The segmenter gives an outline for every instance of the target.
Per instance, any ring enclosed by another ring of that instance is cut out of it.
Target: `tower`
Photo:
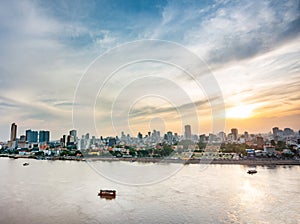
[[[185,125],[185,139],[189,139],[190,141],[191,137],[191,126],[189,125]]]
[[[72,136],[73,136],[73,142],[76,143],[77,143],[77,131],[75,130],[70,130],[69,135]]]
[[[69,135],[73,136],[75,140],[77,137],[77,131],[75,130],[70,130]]]
[[[10,140],[13,141],[17,140],[16,139],[17,133],[17,125],[14,123],[12,123],[11,128]]]

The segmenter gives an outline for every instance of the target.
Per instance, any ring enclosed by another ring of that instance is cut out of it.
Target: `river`
[[[246,174],[249,167],[240,165],[211,165],[191,164],[187,165],[177,164],[152,164],[133,162],[135,163],[117,161],[113,162],[99,161],[95,162],[71,161],[47,161],[0,158],[0,223],[33,224],[50,223],[170,223],[300,223],[300,166],[256,166],[258,173],[253,175]],[[116,199],[110,200],[99,198],[97,194],[100,188],[105,189],[114,189],[118,192]],[[23,162],[29,162],[30,166],[23,166]]]

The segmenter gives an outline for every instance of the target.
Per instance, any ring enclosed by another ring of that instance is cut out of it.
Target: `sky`
[[[156,129],[165,132],[169,130],[183,134],[184,124],[191,124],[193,133],[205,133],[223,131],[229,132],[232,127],[238,128],[239,132],[262,133],[269,132],[274,125],[280,128],[290,127],[297,132],[300,128],[300,2],[295,0],[243,1],[216,0],[212,1],[79,1],[11,1],[5,0],[0,3],[0,140],[5,141],[9,139],[10,126],[14,121],[18,126],[18,136],[24,134],[27,129],[51,131],[51,139],[57,139],[75,127],[80,135],[87,132],[97,136],[120,135],[122,130],[135,136],[139,130],[144,133]]]

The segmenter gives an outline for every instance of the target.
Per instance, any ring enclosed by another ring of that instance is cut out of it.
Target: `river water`
[[[163,223],[300,223],[300,166],[255,167],[258,173],[253,175],[246,174],[249,167],[238,165],[208,165],[204,168],[197,164],[184,165],[178,164],[150,164],[123,162],[107,162],[47,161],[0,158],[0,224],[13,223],[32,224],[39,223]],[[117,198],[112,200],[101,199],[96,195],[100,188],[117,190]],[[149,168],[160,177],[164,177],[155,182],[151,178],[139,185],[133,180],[141,180],[137,176],[150,176]],[[30,166],[23,166],[23,162],[29,162]],[[115,175],[122,170],[123,175]],[[170,175],[170,171],[177,170]]]

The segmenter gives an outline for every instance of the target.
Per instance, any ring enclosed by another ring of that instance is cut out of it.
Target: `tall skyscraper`
[[[28,142],[29,143],[37,143],[38,141],[38,133],[37,131],[33,131],[29,129],[30,130],[26,130],[26,139]]]
[[[63,135],[61,139],[60,140],[61,146],[66,146],[66,139],[67,141],[66,136],[67,135]]]
[[[235,142],[238,138],[238,129],[234,128],[232,128],[231,131],[232,137],[233,135],[233,140],[235,140]]]
[[[78,140],[77,137],[77,130],[70,130],[69,134],[71,134],[69,135],[73,137],[72,138],[70,138],[74,140],[70,141],[76,144]]]
[[[191,134],[191,126],[189,125],[185,125],[185,139],[189,139],[190,140],[192,135]]]
[[[74,137],[75,141],[77,137],[77,131],[75,130],[70,130],[69,134]]]
[[[11,128],[10,140],[13,141],[17,140],[16,139],[17,133],[17,125],[14,123],[12,123]]]
[[[40,130],[39,133],[39,142],[42,143],[48,143],[50,139],[50,132],[48,131]]]

